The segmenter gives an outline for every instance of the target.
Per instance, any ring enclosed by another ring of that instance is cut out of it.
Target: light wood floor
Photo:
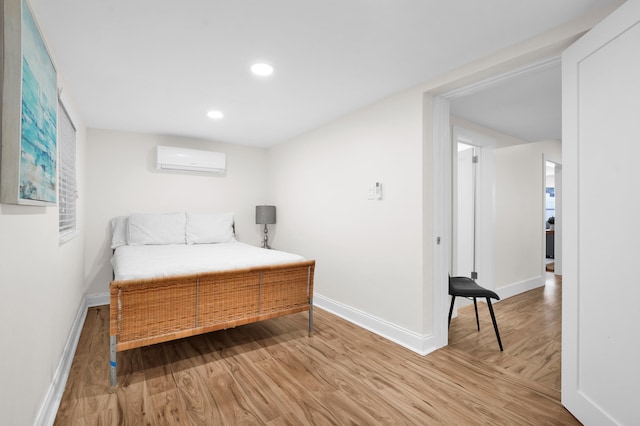
[[[480,303],[481,333],[476,332],[472,306],[462,309],[451,325],[449,346],[423,357],[319,309],[315,310],[315,333],[312,338],[306,337],[307,315],[303,313],[196,337],[119,353],[119,387],[115,393],[109,393],[108,364],[108,307],[90,308],[67,384],[55,425],[143,424],[158,425],[207,425],[264,424],[272,425],[343,424],[373,425],[377,424],[526,425],[564,425],[579,424],[560,404],[560,282],[551,279],[546,286],[496,304],[495,309],[505,349],[503,353],[499,351],[486,306]]]

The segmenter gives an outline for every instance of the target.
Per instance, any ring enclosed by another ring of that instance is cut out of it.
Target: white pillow
[[[149,245],[172,244],[185,244],[185,233],[186,217],[184,213],[172,213],[168,214],[133,214],[129,216],[128,233],[128,241],[129,245]]]
[[[128,216],[121,216],[113,218],[110,222],[112,235],[111,249],[115,249],[121,246],[128,244],[127,237],[128,220]]]
[[[190,213],[186,212],[187,221],[186,226],[186,238],[187,244],[197,244],[216,243],[229,242],[234,240],[234,233],[233,229],[234,217],[234,213],[206,214]]]

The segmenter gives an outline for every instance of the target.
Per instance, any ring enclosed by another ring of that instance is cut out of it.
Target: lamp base
[[[268,229],[266,223],[264,226],[264,236],[262,246],[262,248],[267,249],[271,249],[271,248],[268,243]]]

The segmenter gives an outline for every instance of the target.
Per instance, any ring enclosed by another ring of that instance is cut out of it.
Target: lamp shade
[[[276,207],[269,205],[261,205],[256,207],[256,224],[276,224]]]

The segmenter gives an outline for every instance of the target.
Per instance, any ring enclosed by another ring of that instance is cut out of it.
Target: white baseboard
[[[545,279],[541,276],[536,277],[532,278],[526,280],[515,283],[496,289],[496,293],[500,296],[501,299],[505,299],[519,294],[545,285]]]
[[[110,305],[110,295],[108,291],[103,293],[93,294],[86,296],[87,304],[88,308],[105,305]]]
[[[53,425],[66,385],[72,363],[80,336],[86,317],[88,304],[86,295],[82,300],[79,307],[61,357],[48,390],[39,411],[34,424],[38,426],[48,426]]]
[[[321,308],[363,328],[381,336],[408,349],[421,355],[425,355],[437,349],[433,335],[422,335],[406,329],[397,325],[331,299],[315,293],[313,301],[314,306]]]

